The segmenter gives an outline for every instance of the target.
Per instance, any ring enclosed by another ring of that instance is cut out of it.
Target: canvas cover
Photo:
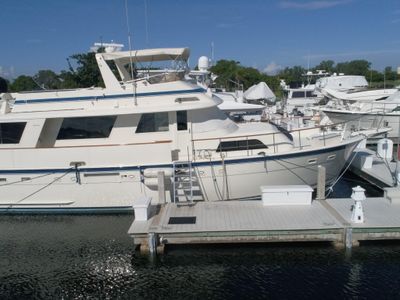
[[[107,53],[103,53],[97,54],[102,56],[106,60],[114,60],[124,64],[129,64],[132,58],[132,63],[141,62],[164,61],[169,60],[175,60],[179,59],[183,60],[187,60],[190,54],[189,48],[159,48],[157,49],[148,49],[140,50],[124,51]]]
[[[339,91],[345,91],[355,89],[360,89],[368,87],[368,83],[364,76],[352,75],[345,75],[343,76],[334,76],[319,78],[317,81],[316,86],[320,89],[329,89]]]
[[[247,90],[244,93],[244,98],[247,100],[264,100],[275,101],[276,97],[272,91],[265,82],[261,82],[257,84],[252,86]]]

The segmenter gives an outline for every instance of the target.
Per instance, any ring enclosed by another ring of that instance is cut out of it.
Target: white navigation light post
[[[352,209],[351,222],[354,223],[364,223],[364,214],[363,210],[362,203],[366,198],[365,193],[365,189],[359,186],[352,188],[353,191],[351,197],[355,202]]]

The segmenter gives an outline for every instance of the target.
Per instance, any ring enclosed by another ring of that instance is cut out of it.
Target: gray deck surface
[[[372,228],[383,227],[400,227],[400,203],[391,203],[388,199],[382,198],[368,198],[362,203],[364,212],[364,218],[365,222],[361,224],[351,224],[352,227]],[[347,199],[327,199],[328,204],[334,208],[343,218],[350,221],[351,215],[351,207],[355,202],[351,199],[345,198]]]
[[[196,232],[237,231],[256,231],[261,230],[265,231],[294,230],[309,230],[334,229],[343,227],[341,223],[329,213],[327,209],[317,201],[313,201],[312,205],[286,206],[263,206],[261,200],[256,201],[235,201],[213,202],[198,202],[192,206],[185,205],[181,206],[170,203],[166,205],[163,212],[159,216],[159,220],[152,218],[148,221],[134,221],[128,233],[133,234],[147,233],[149,230],[160,233]],[[168,223],[170,217],[189,217],[196,216],[196,224],[182,224],[172,225]]]

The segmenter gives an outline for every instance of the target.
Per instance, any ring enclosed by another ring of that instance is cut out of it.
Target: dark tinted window
[[[163,112],[161,113],[152,113],[144,114],[142,115],[136,130],[136,133],[157,132],[162,131],[168,131],[169,129],[169,123],[168,114],[167,112]]]
[[[293,91],[292,96],[292,98],[304,98],[305,96],[305,95],[304,91]]]
[[[187,111],[177,111],[177,129],[180,130],[187,130]]]
[[[260,141],[255,139],[250,139],[252,140],[245,140],[233,141],[221,142],[217,149],[217,152],[245,150],[260,149],[262,149],[269,148]]]
[[[66,139],[78,139],[101,138],[107,138],[110,134],[116,119],[116,116],[103,116],[99,117],[90,117],[68,118],[64,119],[57,137],[57,139],[61,140]]]
[[[316,97],[316,93],[315,95],[312,91],[306,91],[306,97],[312,98],[310,97]]]
[[[0,126],[0,144],[15,144],[19,143],[25,127],[26,126],[26,122],[19,122],[17,123],[1,123]]]

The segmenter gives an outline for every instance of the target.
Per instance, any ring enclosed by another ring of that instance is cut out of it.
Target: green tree
[[[33,78],[37,84],[38,84],[44,89],[56,89],[60,88],[61,81],[60,80],[59,76],[54,72],[50,70],[40,70],[38,73],[33,76]]]
[[[393,68],[389,66],[384,69],[385,80],[393,81],[397,79],[397,72],[392,69]]]
[[[237,75],[238,70],[240,66],[240,63],[236,61],[230,60],[219,60],[215,65],[210,68],[210,71],[218,76],[215,82],[215,84],[219,87],[224,87],[230,90],[237,87],[238,80]]]
[[[371,63],[365,60],[352,60],[354,61],[338,63],[336,67],[337,72],[346,74],[347,75],[362,75],[367,77],[369,73],[370,69]]]
[[[70,64],[70,71],[65,71],[63,75],[64,80],[67,78],[70,85],[74,80],[78,88],[79,87],[83,87],[100,86],[104,87],[104,83],[96,61],[94,52],[87,53],[75,54],[69,57],[77,66],[75,70]],[[66,73],[70,72],[70,74]]]
[[[367,74],[366,79],[370,82],[383,82],[384,78],[383,74],[375,70],[370,70],[368,76]]]
[[[74,73],[70,71],[68,71],[62,70],[60,74],[58,75],[60,81],[59,88],[64,89],[69,89],[78,88],[79,86],[76,80],[77,79]]]
[[[4,93],[8,91],[8,81],[5,79],[1,77],[0,78],[0,93]]]
[[[325,61],[321,61],[318,65],[313,68],[314,71],[321,70],[326,70],[324,71],[328,72],[332,73],[336,71],[335,68],[335,62],[332,60],[323,60]]]
[[[22,75],[18,77],[11,83],[10,88],[10,90],[14,92],[26,91],[37,90],[39,89],[38,85],[35,83],[31,76]]]
[[[267,75],[254,68],[241,66],[239,62],[232,60],[219,60],[214,66],[210,68],[210,71],[218,76],[215,82],[217,87],[223,87],[232,90],[238,88],[248,89],[249,87],[262,81],[266,82],[269,87],[276,93],[279,89],[279,81],[277,77]]]
[[[284,79],[287,84],[294,87],[299,86],[303,83],[304,83],[305,79],[304,75],[306,71],[303,67],[299,66],[295,66],[291,67],[287,67],[284,69],[278,74],[279,78]]]
[[[253,85],[259,83],[263,78],[262,74],[256,69],[255,68],[247,67],[239,67],[237,71],[237,78],[243,85],[245,90],[246,89],[247,89]]]

